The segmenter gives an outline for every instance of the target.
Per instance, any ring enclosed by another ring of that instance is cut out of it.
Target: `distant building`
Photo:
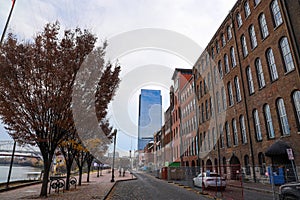
[[[145,146],[151,141],[153,141],[153,135],[156,131],[161,129],[162,123],[162,102],[161,91],[159,90],[154,90],[142,89],[141,92],[139,99],[139,105],[138,138],[138,150],[144,150]]]

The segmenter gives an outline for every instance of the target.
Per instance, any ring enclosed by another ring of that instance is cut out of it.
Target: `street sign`
[[[291,148],[287,148],[289,149],[286,149],[288,156],[289,160],[294,160],[294,158],[293,153]]]

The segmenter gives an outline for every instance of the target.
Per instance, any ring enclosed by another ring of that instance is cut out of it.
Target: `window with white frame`
[[[247,143],[247,141],[246,129],[244,117],[242,114],[239,119],[240,126],[242,139],[242,143],[245,144]]]
[[[230,69],[229,64],[228,56],[226,53],[224,56],[225,72],[225,73],[229,73]]]
[[[250,7],[248,2],[247,0],[244,4],[245,15],[246,19],[251,13]]]
[[[237,126],[236,119],[233,119],[232,122],[233,136],[234,141],[233,139],[233,141],[234,145],[238,145],[238,135]]]
[[[241,41],[242,47],[243,55],[245,58],[248,54],[248,51],[247,46],[246,39],[244,35],[242,35],[241,37]]]
[[[221,89],[222,101],[223,106],[223,110],[226,110],[227,106],[226,97],[226,93],[224,87],[224,85]]]
[[[223,32],[221,35],[222,46],[223,48],[226,44],[225,34],[224,36]]]
[[[299,127],[298,129],[300,129],[300,96],[300,91],[295,91],[293,94],[293,98],[294,108],[296,112],[297,116],[298,127]]]
[[[252,69],[248,66],[246,69],[247,78],[248,84],[249,94],[253,94],[255,90],[254,91],[254,86],[251,70]]]
[[[274,138],[275,136],[275,132],[274,130],[272,118],[270,108],[268,104],[267,103],[264,107],[264,113],[267,129],[268,134],[268,138]]]
[[[259,88],[263,88],[266,84],[265,82],[262,66],[261,61],[258,57],[258,59],[256,59],[255,63],[257,75],[259,86]]]
[[[284,104],[284,100],[281,98],[277,100],[277,108],[279,116],[280,122],[282,133],[284,135],[290,135],[290,128],[287,115],[286,112],[285,106]]]
[[[256,136],[257,141],[262,141],[262,135],[261,130],[259,117],[258,112],[255,108],[255,110],[253,112],[254,123]]]
[[[266,38],[269,34],[269,33],[266,20],[265,15],[262,13],[259,17],[259,21],[261,32],[261,34],[263,39]]]
[[[271,80],[274,81],[278,79],[277,67],[276,66],[274,55],[272,49],[270,49],[272,48],[268,49],[266,54],[267,56],[268,65],[270,73]]]
[[[254,25],[250,25],[249,30],[250,39],[251,43],[251,48],[254,49],[257,45],[257,40],[255,30]]]
[[[228,82],[227,86],[229,101],[229,106],[232,106],[234,104],[233,95],[232,87],[231,82]]]
[[[227,143],[227,147],[231,147],[231,136],[230,132],[229,123],[227,122],[225,122],[225,127],[226,137]]]
[[[230,25],[228,26],[227,27],[227,37],[229,41],[232,37],[232,33]]]
[[[231,47],[230,50],[231,61],[232,67],[235,67],[236,66],[236,62],[235,53],[234,47]]]
[[[238,79],[237,75],[234,79],[236,94],[236,98],[237,102],[240,102],[242,98],[241,97],[241,93],[239,81],[239,77]]]
[[[220,59],[218,62],[218,67],[220,79],[224,78],[223,77],[223,74],[222,63]]]
[[[294,64],[291,52],[288,41],[289,40],[285,37],[283,37],[280,41],[280,45],[282,56],[284,60],[285,67],[285,71],[288,72],[292,71],[295,67],[294,68]]]
[[[273,0],[272,4],[271,2],[271,7],[273,19],[276,27],[280,25],[283,22],[280,10],[277,0]]]
[[[242,21],[242,17],[241,17],[240,13],[237,13],[236,16],[238,27],[241,27],[243,23]]]

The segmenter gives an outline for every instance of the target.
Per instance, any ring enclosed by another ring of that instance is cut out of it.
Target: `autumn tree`
[[[72,113],[71,108],[72,89],[77,72],[85,58],[94,48],[96,37],[87,30],[82,30],[78,28],[74,30],[66,30],[62,36],[59,35],[60,25],[57,21],[56,23],[45,25],[43,32],[39,33],[32,41],[24,42],[19,42],[17,38],[11,34],[0,48],[0,114],[2,119],[9,134],[18,142],[30,144],[39,146],[44,162],[44,173],[42,186],[40,196],[47,196],[47,188],[50,168],[55,150],[65,137],[67,133],[73,130]]]

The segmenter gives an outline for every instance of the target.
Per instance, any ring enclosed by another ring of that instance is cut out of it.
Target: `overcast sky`
[[[163,111],[169,106],[169,88],[172,83],[171,78],[174,68],[191,68],[196,57],[200,55],[201,51],[197,52],[197,46],[204,48],[237,0],[129,0],[90,0],[86,1],[74,0],[17,0],[9,26],[8,32],[14,32],[20,39],[28,40],[41,30],[45,23],[58,20],[61,24],[63,30],[78,27],[88,29],[98,36],[98,45],[106,39],[112,45],[107,59],[118,62],[122,67],[121,84],[115,99],[115,103],[111,103],[109,116],[110,120],[119,131],[117,143],[117,149],[122,150],[127,154],[130,149],[134,150],[138,147],[136,142],[137,132],[138,98],[141,88],[162,89]],[[0,29],[2,33],[11,5],[11,0],[0,0]],[[8,138],[0,126],[0,140]],[[194,56],[189,57],[188,52]],[[139,38],[138,40],[132,38]],[[118,50],[124,48],[119,52]]]

